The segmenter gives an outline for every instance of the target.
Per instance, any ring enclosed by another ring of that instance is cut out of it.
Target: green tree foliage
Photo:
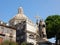
[[[5,41],[0,44],[1,45],[17,45],[17,43],[12,41],[5,40]]]
[[[9,45],[9,41],[7,40],[5,40],[5,41],[0,44],[2,45]]]
[[[26,44],[28,43],[24,42],[20,45],[28,45]]]
[[[22,42],[21,45],[34,45],[32,43]]]
[[[60,39],[60,15],[51,15],[53,16],[48,16],[45,21],[46,22],[46,26],[47,36],[49,38],[55,37],[59,39]]]

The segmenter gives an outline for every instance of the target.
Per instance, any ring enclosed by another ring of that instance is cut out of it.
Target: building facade
[[[1,21],[0,22],[0,43],[6,40],[12,41],[16,41],[16,29],[13,27]]]
[[[38,24],[35,24],[24,14],[23,9],[21,6],[18,10],[18,13],[15,15],[17,16],[15,16],[11,19],[9,20],[9,24],[5,24],[1,22],[0,27],[0,33],[1,39],[0,40],[4,39],[3,40],[9,39],[7,40],[12,40],[18,42],[20,45],[23,41],[24,42],[30,43],[34,45],[38,45],[40,43],[48,41],[47,39],[46,32],[46,26],[44,21],[42,20],[41,19],[38,23],[37,21]],[[2,34],[2,35],[1,36],[1,34]],[[2,37],[3,37],[3,38],[2,39]]]
[[[19,43],[26,41],[24,42],[31,43],[34,45],[36,45],[40,42],[43,42],[48,41],[47,38],[46,34],[46,30],[45,27],[46,29],[45,22],[42,20],[41,19],[39,23],[38,21],[38,25],[33,23],[28,17],[24,14],[23,9],[21,6],[18,10],[18,14],[15,15],[17,16],[15,16],[9,21],[10,25],[15,25],[17,29],[16,32],[17,36],[16,34],[17,38],[16,37],[17,42],[21,42]],[[19,32],[19,33],[18,34],[18,32]]]

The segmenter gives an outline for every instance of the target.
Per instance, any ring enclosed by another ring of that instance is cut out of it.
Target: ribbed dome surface
[[[28,19],[26,18],[28,17],[23,14],[18,14],[13,18],[16,19]]]

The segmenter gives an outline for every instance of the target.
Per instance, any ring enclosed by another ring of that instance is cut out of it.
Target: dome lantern
[[[23,9],[24,8],[20,7],[18,9],[18,14],[23,14]]]

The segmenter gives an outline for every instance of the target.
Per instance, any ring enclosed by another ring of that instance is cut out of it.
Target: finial
[[[18,8],[18,13],[21,14],[23,14],[23,8],[21,7]]]
[[[36,23],[38,26],[38,22],[40,17],[39,16],[35,16],[36,20]]]

